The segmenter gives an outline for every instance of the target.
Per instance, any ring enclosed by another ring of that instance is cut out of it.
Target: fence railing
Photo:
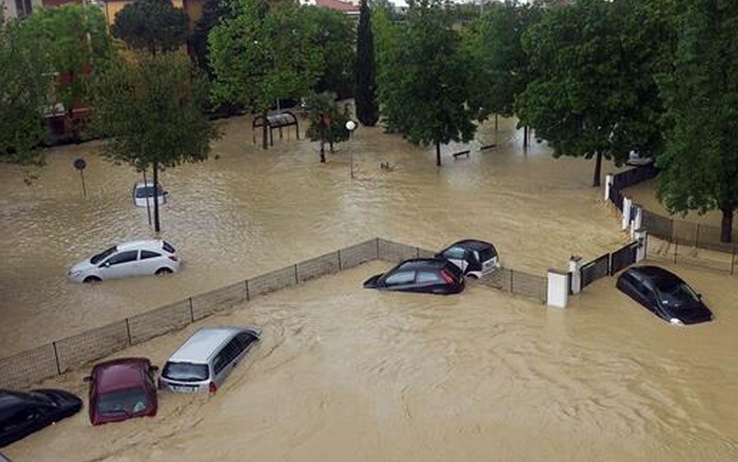
[[[660,241],[650,240],[647,249],[647,258],[656,261],[660,261],[677,264],[687,264],[704,268],[707,268],[727,273],[731,275],[738,274],[738,246],[734,246],[730,252],[708,250],[710,249],[698,248],[679,244],[679,240],[674,242],[666,240]]]
[[[492,273],[481,278],[480,282],[486,286],[536,299],[542,303],[546,303],[547,297],[548,281],[546,277],[532,274],[507,268],[499,268]]]
[[[59,375],[126,348],[179,329],[212,315],[221,312],[265,294],[300,284],[312,279],[354,267],[377,259],[392,262],[413,258],[434,256],[432,251],[379,238],[367,241],[253,277],[143,313],[0,359],[0,388],[18,388]],[[498,286],[493,283],[487,285],[546,301],[546,278],[511,270],[505,269],[495,273],[495,278],[503,278],[505,283]]]
[[[635,263],[637,259],[637,251],[641,243],[636,240],[611,253],[605,254],[593,260],[582,265],[580,269],[581,285],[582,289],[601,278],[614,275],[623,269]]]
[[[726,252],[732,252],[733,245],[721,242],[721,227],[674,219],[643,209],[642,227],[650,234],[656,237],[685,245]],[[654,178],[658,175],[658,169],[652,166],[634,168],[614,175],[609,194],[610,201],[622,211],[623,207],[623,197],[622,190],[647,180]],[[732,242],[738,241],[738,228],[732,230]]]

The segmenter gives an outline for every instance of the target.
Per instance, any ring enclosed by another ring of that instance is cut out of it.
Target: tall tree
[[[473,138],[476,128],[473,122],[476,113],[468,107],[470,73],[468,65],[468,57],[464,51],[459,33],[452,27],[452,18],[447,9],[448,4],[440,0],[410,0],[406,27],[398,32],[398,45],[391,50],[384,68],[379,93],[384,113],[389,117],[393,125],[413,144],[433,144],[436,148],[436,164],[441,166],[441,145],[453,141],[468,141]]]
[[[340,100],[353,96],[354,76],[354,68],[356,60],[355,44],[356,36],[351,18],[338,11],[315,6],[305,6],[304,12],[311,27],[313,44],[320,50],[322,56],[323,68],[314,89],[317,93],[328,92],[335,93]]]
[[[398,45],[396,20],[397,16],[393,10],[392,5],[386,0],[374,2],[372,6],[372,29],[375,45],[375,52],[377,72],[377,100],[379,103],[379,88],[391,86],[394,75],[392,65],[392,58]],[[386,130],[392,132],[397,130],[389,114],[384,111],[382,113],[382,121]]]
[[[64,104],[68,124],[73,124],[73,110],[75,106],[81,106],[88,103],[90,81],[93,73],[105,67],[113,54],[113,46],[107,31],[104,14],[98,6],[69,3],[56,7],[35,9],[32,15],[26,18],[28,31],[36,42],[36,46],[43,50],[53,70],[58,74],[55,85],[55,96],[52,102]]]
[[[94,90],[94,100],[95,110],[92,125],[96,132],[103,137],[102,155],[114,162],[127,163],[140,170],[153,169],[153,183],[158,186],[159,171],[164,168],[172,168],[182,163],[203,161],[208,157],[210,142],[219,135],[202,114],[202,108],[207,98],[207,91],[202,78],[198,75],[187,57],[178,53],[162,53],[155,55],[139,52],[133,60],[118,60],[98,77]],[[160,232],[160,222],[158,201],[154,201],[154,215],[155,231]]]
[[[216,77],[212,87],[212,98],[215,103],[239,103],[267,118],[269,107],[279,98],[300,97],[308,93],[319,77],[322,67],[321,53],[311,40],[311,30],[297,3],[289,1],[270,2],[266,0],[234,0],[234,17],[225,19],[211,31],[209,38],[210,61]],[[268,127],[264,124],[262,135],[262,149],[268,149]]]
[[[479,118],[484,119],[491,114],[499,114],[505,117],[510,117],[514,115],[515,98],[525,90],[530,79],[528,58],[522,46],[522,35],[532,22],[534,9],[529,5],[520,3],[516,0],[507,0],[503,2],[493,2],[488,4],[482,17],[473,23],[468,35],[468,44],[472,58],[470,63],[476,71],[472,73],[472,88],[470,105],[480,111]]]
[[[43,122],[51,87],[51,75],[52,69],[42,50],[28,32],[28,22],[18,19],[10,19],[5,22],[0,9],[0,83],[0,142],[0,162],[24,165],[38,165],[42,163],[40,146],[47,136]]]
[[[231,13],[230,0],[204,0],[202,8],[202,15],[195,24],[194,29],[190,37],[189,41],[195,60],[202,71],[206,72],[210,80],[214,79],[214,75],[208,59],[208,37],[211,31],[218,23],[222,19],[228,17]]]
[[[349,139],[349,133],[345,126],[350,116],[348,106],[344,106],[343,111],[336,103],[336,95],[328,92],[323,93],[310,95],[306,98],[305,109],[307,113],[309,124],[306,135],[313,141],[318,141],[320,144],[320,162],[325,164],[325,144],[329,143],[332,152],[334,144]]]
[[[355,101],[357,118],[363,125],[374,126],[379,119],[379,109],[377,104],[376,87],[376,67],[374,51],[374,42],[371,24],[371,14],[366,0],[361,0],[359,23],[357,29],[357,53]]]
[[[661,82],[667,105],[668,143],[666,151],[657,158],[657,165],[663,169],[657,182],[657,195],[672,213],[694,210],[703,213],[714,208],[722,211],[721,242],[731,242],[733,217],[738,207],[738,86],[738,12],[738,3],[727,0],[678,0],[677,34],[678,42],[675,60]]]
[[[181,8],[175,8],[170,0],[137,0],[127,4],[115,15],[114,23],[111,28],[111,35],[124,41],[129,48],[139,50],[143,49],[153,54],[158,52],[173,51],[186,43],[189,32],[189,20],[185,11]]]
[[[600,185],[602,158],[613,159],[617,164],[626,160],[629,151],[641,147],[649,154],[659,139],[658,133],[638,131],[660,110],[660,102],[652,75],[643,64],[649,57],[639,51],[652,45],[646,34],[639,34],[644,40],[636,44],[629,36],[634,32],[629,17],[630,1],[577,0],[570,4],[553,5],[543,9],[544,13],[523,35],[523,45],[530,57],[534,78],[516,101],[515,110],[522,124],[533,127],[538,138],[546,140],[554,149],[554,156],[581,156],[596,159],[592,185]]]

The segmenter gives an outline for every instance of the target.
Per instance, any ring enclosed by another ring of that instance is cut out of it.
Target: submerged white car
[[[139,207],[147,207],[147,201],[149,202],[149,206],[154,206],[154,197],[157,200],[159,205],[163,205],[167,203],[169,195],[169,193],[162,188],[159,183],[155,189],[153,181],[145,181],[147,182],[140,181],[134,185],[132,193],[134,204]]]
[[[174,248],[168,243],[162,240],[142,240],[123,243],[108,249],[87,259],[80,261],[70,269],[67,276],[70,281],[88,283],[101,281],[105,279],[119,278],[138,275],[166,274],[177,272],[180,267],[180,260]]]
[[[654,162],[652,158],[640,153],[636,151],[630,151],[628,160],[626,163],[626,165],[638,167],[639,166],[645,166],[650,165]]]

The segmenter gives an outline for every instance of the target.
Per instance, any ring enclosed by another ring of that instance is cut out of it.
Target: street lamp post
[[[351,168],[350,172],[351,178],[354,178],[354,173],[353,150],[353,146],[351,146],[352,136],[353,132],[356,127],[356,123],[352,120],[348,120],[345,125],[345,127],[349,132],[350,157],[350,162]]]

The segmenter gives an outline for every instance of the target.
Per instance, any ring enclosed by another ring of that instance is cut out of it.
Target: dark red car
[[[105,362],[95,365],[90,376],[84,379],[90,383],[89,398],[89,410],[90,420],[93,425],[98,425],[126,420],[130,418],[146,416],[155,416],[158,408],[157,391],[153,375],[157,369],[147,358],[123,358]]]

